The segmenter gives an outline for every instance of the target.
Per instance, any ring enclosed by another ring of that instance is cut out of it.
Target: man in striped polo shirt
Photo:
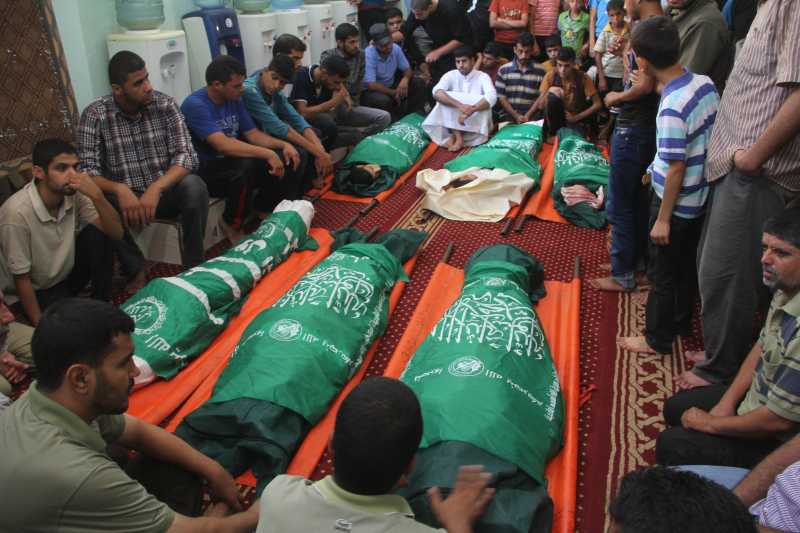
[[[619,338],[618,342],[623,349],[645,353],[671,353],[674,337],[690,331],[693,304],[697,293],[695,257],[701,229],[708,189],[703,173],[707,144],[716,115],[719,97],[710,78],[689,72],[679,64],[680,42],[676,26],[668,17],[660,16],[641,22],[632,37],[631,45],[636,54],[639,68],[653,76],[664,86],[657,118],[657,153],[648,170],[652,179],[653,195],[650,210],[650,234],[648,276],[652,284],[647,304],[645,336]]]
[[[517,37],[514,49],[515,59],[499,68],[495,84],[497,95],[501,108],[497,121],[511,121],[515,123],[523,123],[533,120],[533,115],[537,110],[536,105],[540,92],[540,85],[544,77],[545,72],[541,65],[535,62],[534,57],[537,53],[536,41],[531,33],[523,32]]]

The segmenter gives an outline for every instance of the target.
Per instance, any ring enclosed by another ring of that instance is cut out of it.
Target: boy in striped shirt
[[[657,118],[657,153],[648,170],[651,177],[653,192],[650,210],[650,236],[648,274],[652,287],[647,301],[645,335],[618,339],[619,345],[626,350],[645,353],[671,353],[674,336],[689,334],[693,307],[697,292],[696,253],[702,226],[708,186],[703,174],[707,147],[720,99],[710,78],[689,72],[678,63],[680,40],[676,26],[668,17],[660,16],[641,21],[632,36],[631,45],[636,54],[639,68],[653,76],[663,87]]]

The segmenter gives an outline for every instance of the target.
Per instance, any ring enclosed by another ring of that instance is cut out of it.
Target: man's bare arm
[[[732,490],[742,501],[748,507],[766,496],[768,490],[778,475],[790,465],[800,460],[800,434],[784,444],[765,458]]]
[[[761,168],[767,160],[800,132],[800,85],[794,85],[791,93],[783,103],[764,131],[752,146],[735,153],[734,162],[737,168],[746,174],[753,175],[758,174]]]

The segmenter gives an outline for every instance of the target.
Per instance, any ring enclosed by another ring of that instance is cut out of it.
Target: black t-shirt
[[[617,120],[617,126],[622,127],[651,127],[655,129],[660,97],[654,90],[653,92],[634,101],[626,102],[617,105],[620,110]],[[635,53],[630,49],[628,52],[628,59],[632,70],[638,70]],[[624,82],[623,91],[631,90],[632,82],[630,78]]]
[[[320,67],[317,64],[310,67],[301,67],[297,69],[292,80],[293,87],[289,99],[293,102],[299,100],[306,101],[306,105],[311,106],[315,106],[332,99],[332,92],[324,86],[317,86],[313,78],[314,71]]]
[[[457,40],[465,44],[473,45],[471,28],[464,7],[456,0],[439,0],[436,10],[425,20],[417,20],[413,13],[410,14],[403,27],[403,33],[407,41],[411,38],[414,30],[417,26],[423,26],[433,43],[433,49],[438,48],[453,40]]]

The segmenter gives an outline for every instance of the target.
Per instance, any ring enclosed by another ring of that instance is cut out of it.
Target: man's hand
[[[426,63],[424,63],[419,66],[420,72],[420,77],[426,84],[430,84],[432,80],[432,74],[431,76],[430,66]]]
[[[139,199],[139,200],[144,218],[142,223],[146,225],[156,218],[155,217],[156,210],[160,201],[162,191],[160,185],[158,185],[157,181],[152,183],[145,191]]]
[[[681,423],[684,428],[689,430],[693,430],[705,433],[713,433],[713,427],[712,423],[714,416],[696,407],[693,407],[686,410],[681,417]]]
[[[604,99],[605,106],[609,108],[615,106],[622,94],[621,92],[609,92]]]
[[[670,223],[668,222],[657,220],[650,232],[650,237],[654,244],[661,246],[665,246],[669,244]]]
[[[396,87],[394,97],[398,102],[403,99],[407,97],[409,83],[407,78],[402,78]]]
[[[330,156],[327,152],[322,155],[315,158],[315,168],[316,168],[318,177],[323,177],[327,176],[332,173],[333,169],[333,164]]]
[[[120,184],[116,194],[117,200],[122,214],[123,220],[127,226],[139,227],[145,224],[144,212],[140,200],[130,188],[123,184]]]
[[[268,150],[268,156],[266,160],[268,167],[269,173],[274,176],[278,177],[282,177],[284,173],[284,167],[283,163],[276,153],[272,150]]]
[[[576,123],[580,121],[579,116],[577,113],[573,113],[568,111],[565,111],[565,117],[568,123],[572,124]]]
[[[463,126],[465,122],[475,111],[476,107],[472,105],[464,105],[459,108],[461,112],[458,118],[458,122]]]
[[[19,361],[9,352],[7,351],[0,354],[0,373],[12,384],[16,384],[23,380],[26,376],[26,371],[29,367],[29,365]]]
[[[434,50],[430,52],[425,56],[425,61],[429,64],[434,63],[440,59],[441,55],[437,50]]]
[[[527,122],[526,115],[523,115],[515,111],[514,110],[512,117],[517,124],[521,124]]]
[[[761,164],[753,160],[750,150],[744,149],[739,149],[734,152],[733,160],[735,168],[744,174],[750,176],[758,176],[762,173],[762,168]]]
[[[235,511],[242,511],[242,497],[233,478],[222,466],[217,463],[212,474],[206,477],[206,480],[212,497],[219,499],[231,509]]]
[[[103,195],[102,191],[92,177],[90,177],[87,173],[83,172],[73,176],[68,183],[68,187],[83,194],[93,201],[97,200]]]
[[[494,494],[494,489],[486,487],[492,476],[483,470],[482,466],[462,466],[459,471],[453,490],[445,501],[443,500],[437,486],[428,490],[431,507],[438,520],[449,533],[470,532],[473,524],[482,513]]]
[[[331,100],[333,107],[332,109],[334,109],[340,105],[345,102],[344,97],[344,96],[341,90],[340,90],[333,92],[330,102]]]
[[[582,57],[586,57],[589,53],[589,44],[587,41],[582,47],[579,54]]]
[[[342,96],[343,101],[346,107],[347,112],[352,111],[353,104],[351,96],[343,84],[340,89]]]
[[[289,143],[285,143],[282,148],[284,158],[284,162],[287,167],[290,166],[293,170],[297,169],[301,161],[300,155],[293,145]]]

